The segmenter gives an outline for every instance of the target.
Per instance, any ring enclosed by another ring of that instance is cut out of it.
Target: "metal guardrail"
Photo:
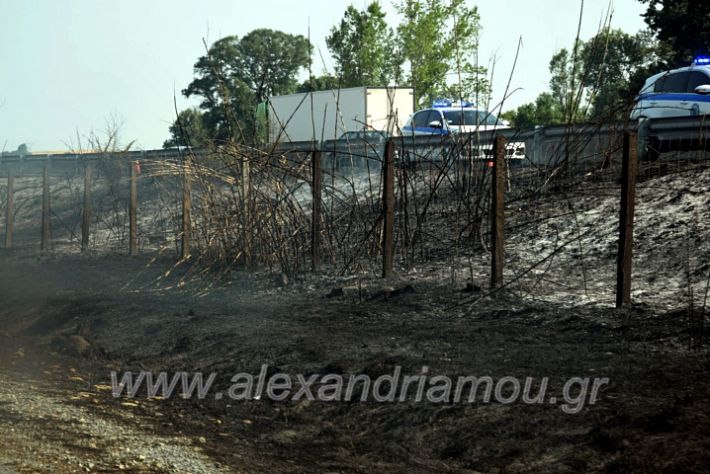
[[[603,124],[589,123],[478,131],[454,135],[424,135],[395,137],[404,160],[409,152],[415,155],[434,157],[448,153],[452,150],[467,150],[468,156],[479,158],[488,156],[496,134],[505,137],[511,147],[507,155],[512,155],[514,148],[524,146],[524,162],[536,165],[554,165],[571,157],[578,162],[600,161],[620,153],[623,131],[628,130],[638,130],[640,155],[652,158],[665,151],[708,150],[708,138],[710,134],[710,115],[641,120]],[[65,153],[61,154],[23,155],[4,153],[0,156],[0,170],[6,170],[10,164],[38,170],[48,160],[54,168],[65,169],[80,168],[84,163],[108,158],[128,161],[165,161],[182,159],[189,153],[197,157],[209,156],[214,153],[207,149],[165,149],[108,153]],[[327,140],[320,143],[308,141],[278,143],[263,150],[267,153],[288,154],[306,154],[318,149],[322,152],[324,163],[329,159],[350,161],[356,166],[361,165],[367,160],[380,163],[384,155],[385,142],[373,143],[355,140]]]
[[[641,153],[651,159],[657,159],[661,153],[669,151],[682,151],[701,150],[710,151],[710,115],[693,116],[643,120],[639,124],[639,135],[642,146]]]
[[[54,173],[69,173],[83,169],[85,164],[102,160],[119,160],[127,163],[136,161],[145,163],[161,161],[165,162],[169,161],[178,162],[190,153],[197,157],[202,157],[210,154],[207,150],[197,149],[190,150],[161,149],[157,150],[145,150],[118,152],[88,153],[27,154],[23,155],[5,153],[0,156],[0,173],[5,173],[11,166],[18,175],[26,174],[33,175],[40,174],[45,163],[49,163]]]
[[[108,156],[124,158],[129,161],[145,159],[153,160],[166,159],[175,159],[182,158],[190,152],[186,150],[164,149],[158,149],[156,150],[148,150],[84,153],[73,153],[69,152],[65,153],[39,154],[24,154],[6,153],[0,154],[0,163],[18,162],[51,161],[55,162],[70,161],[94,161],[105,158]],[[204,155],[208,151],[201,149],[192,149],[192,153],[198,155]]]

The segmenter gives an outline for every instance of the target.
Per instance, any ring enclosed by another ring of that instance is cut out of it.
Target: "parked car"
[[[509,128],[510,126],[507,121],[500,119],[490,112],[476,108],[470,103],[463,101],[453,102],[447,99],[434,100],[433,107],[421,110],[413,114],[402,129],[402,135],[448,135],[454,133],[480,131]]]
[[[700,57],[695,59],[692,65],[656,74],[647,79],[643,87],[636,98],[636,102],[631,114],[631,119],[658,118],[710,114],[710,57]]]

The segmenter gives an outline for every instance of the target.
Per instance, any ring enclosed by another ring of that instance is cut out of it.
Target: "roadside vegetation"
[[[479,62],[480,14],[475,6],[468,7],[463,0],[404,0],[395,4],[402,22],[392,27],[379,1],[374,1],[359,9],[351,4],[326,38],[327,47],[334,60],[334,70],[323,69],[322,51],[315,51],[308,38],[268,29],[257,29],[242,37],[228,36],[206,46],[206,53],[195,62],[195,79],[181,91],[185,97],[199,97],[202,101],[197,108],[189,108],[179,112],[164,146],[205,146],[233,140],[250,145],[265,141],[265,100],[272,95],[374,85],[404,85],[414,87],[417,107],[423,107],[437,97],[464,98],[491,109],[491,76],[496,64]],[[647,5],[645,16],[648,29],[631,34],[612,28],[613,10],[609,11],[598,33],[587,41],[577,39],[571,48],[563,48],[553,55],[548,65],[551,76],[548,90],[530,102],[501,114],[515,127],[583,122],[598,119],[622,119],[628,116],[628,107],[647,77],[655,72],[689,64],[694,55],[706,52],[710,41],[710,24],[701,20],[710,16],[710,4],[699,2],[689,6],[689,0],[638,0]],[[308,71],[308,79],[299,83],[298,76]]]

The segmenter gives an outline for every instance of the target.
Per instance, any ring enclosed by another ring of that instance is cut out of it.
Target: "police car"
[[[660,73],[648,78],[638,96],[630,118],[634,120],[638,119],[657,118],[710,114],[710,57],[697,57],[690,66]]]
[[[453,101],[449,99],[436,99],[431,108],[420,110],[411,116],[402,129],[402,136],[430,136],[435,135],[446,136],[469,132],[498,130],[510,128],[509,122],[500,119],[490,112],[476,108],[472,103],[465,101]],[[525,142],[509,142],[506,146],[506,158],[510,159],[521,160],[525,157]],[[493,151],[491,143],[483,143],[475,146],[473,158],[488,160],[492,158]]]
[[[454,133],[480,131],[509,128],[509,123],[484,110],[480,110],[474,107],[472,103],[465,101],[452,101],[448,99],[439,99],[434,101],[431,108],[421,110],[413,114],[402,129],[402,135],[448,135]]]

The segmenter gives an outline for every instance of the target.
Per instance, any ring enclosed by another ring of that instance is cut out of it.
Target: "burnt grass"
[[[45,380],[37,390],[94,391],[101,403],[81,402],[97,416],[137,423],[146,431],[203,438],[203,450],[225,469],[246,472],[708,472],[710,460],[710,364],[707,328],[698,325],[699,306],[687,308],[682,291],[673,302],[665,301],[664,281],[670,281],[668,260],[650,258],[663,252],[652,232],[668,232],[656,214],[639,224],[639,284],[657,285],[656,299],[635,293],[635,304],[622,310],[613,309],[613,272],[599,273],[608,283],[595,299],[546,298],[560,289],[554,281],[534,287],[535,297],[507,290],[486,297],[484,284],[451,283],[424,270],[384,282],[370,276],[355,280],[313,276],[286,279],[260,271],[237,270],[220,281],[181,278],[192,270],[186,265],[174,268],[174,261],[137,257],[31,257],[1,254],[0,369]],[[513,377],[549,377],[548,395],[561,396],[563,383],[571,377],[608,377],[596,403],[569,415],[556,403],[474,403],[302,401],[189,399],[149,400],[140,395],[128,421],[122,401],[92,387],[109,383],[110,370],[189,371],[218,372],[215,390],[227,390],[233,373],[257,374],[264,363],[272,374],[391,374],[398,365],[403,374],[416,375],[427,365],[430,375]],[[595,264],[613,270],[614,238],[602,237],[587,252],[591,286]],[[74,382],[43,369],[58,362],[76,369],[84,381]],[[553,273],[561,280],[572,278],[561,270],[578,266],[578,258],[571,254],[563,257]],[[79,354],[70,337],[80,335],[91,347]],[[694,257],[695,268],[707,264],[707,244]],[[532,241],[539,230],[527,227],[517,235]],[[11,357],[19,347],[27,354],[19,362]],[[559,203],[551,202],[537,213],[551,212]],[[678,265],[682,268],[682,249],[675,248]]]

